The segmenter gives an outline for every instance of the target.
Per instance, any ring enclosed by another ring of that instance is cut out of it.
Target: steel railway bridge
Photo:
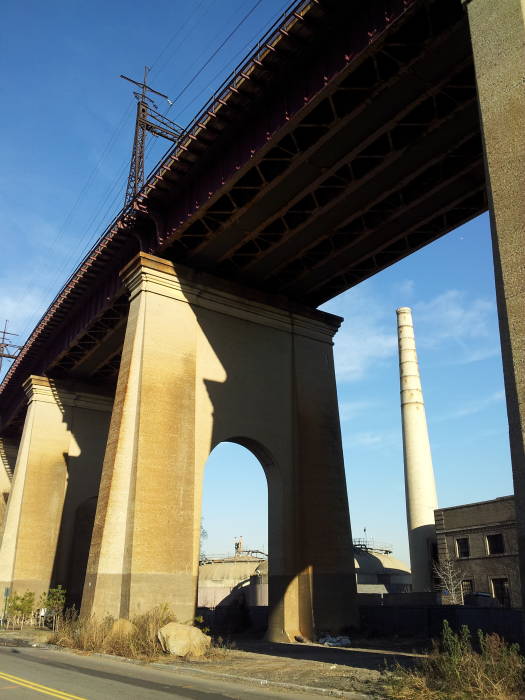
[[[116,381],[128,304],[117,273],[140,250],[314,307],[349,288],[484,211],[487,203],[473,61],[466,12],[458,0],[431,2],[412,0],[345,2],[338,0],[304,0],[294,3],[284,21],[267,34],[187,128],[187,138],[158,165],[132,207],[120,213],[68,281],[36,327],[2,385],[0,393],[1,432],[19,430],[25,405],[21,384],[29,374],[79,378],[93,383]]]
[[[331,343],[341,319],[318,311],[316,307],[490,208],[496,286],[518,521],[522,587],[525,591],[525,137],[525,16],[520,0],[297,0],[207,103],[131,202],[113,221],[46,311],[0,386],[0,456],[5,464],[18,452],[0,551],[0,585],[39,591],[63,581],[85,612],[126,617],[168,600],[180,619],[192,619],[195,610],[202,474],[209,451],[222,440],[238,442],[254,452],[267,472],[269,501],[270,639],[288,641],[357,624],[354,572]]]

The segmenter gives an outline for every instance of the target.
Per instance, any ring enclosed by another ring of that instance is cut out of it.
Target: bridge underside
[[[60,309],[50,320],[15,372],[3,395],[3,434],[19,430],[24,406],[21,384],[30,373],[72,377],[96,384],[115,384],[119,367],[128,305],[117,272],[139,249],[260,291],[313,308],[406,256],[487,209],[483,160],[471,43],[466,14],[459,0],[375,2],[355,8],[354,4],[328,1],[310,4],[299,20],[280,35],[279,43],[243,77],[184,150],[167,159],[147,185],[132,223],[123,220],[100,249],[90,269],[72,284]],[[281,113],[281,122],[271,123],[268,112]]]
[[[474,69],[466,16],[459,2],[436,3],[422,3],[338,74],[295,119],[290,119],[274,141],[258,151],[237,179],[232,179],[210,203],[202,207],[182,225],[169,230],[169,241],[162,246],[162,254],[171,259],[261,289],[282,294],[313,307],[344,291],[484,211],[487,207]],[[171,191],[158,186],[149,196],[152,206],[170,207]],[[351,18],[340,17],[339,27],[346,32],[351,24]]]

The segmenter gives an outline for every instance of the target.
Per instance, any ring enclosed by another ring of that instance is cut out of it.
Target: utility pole
[[[137,107],[134,140],[124,206],[131,204],[144,185],[144,167],[146,132],[165,138],[175,143],[181,140],[185,133],[184,129],[157,111],[157,106],[153,100],[147,93],[152,93],[165,99],[171,104],[168,96],[151,88],[147,83],[149,68],[145,66],[143,83],[139,82],[123,75],[119,76],[139,87],[141,91],[133,91],[137,101]]]
[[[4,327],[0,333],[0,374],[2,367],[2,363],[4,359],[8,359],[15,360],[21,347],[15,344],[10,340],[10,336],[17,336],[17,334],[7,331],[8,323],[6,319]]]

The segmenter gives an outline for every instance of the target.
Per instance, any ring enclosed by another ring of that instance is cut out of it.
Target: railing
[[[387,554],[391,554],[393,550],[392,544],[378,541],[372,538],[358,538],[353,540],[353,544],[354,548],[361,549],[365,551],[372,551],[381,552]]]
[[[269,557],[266,553],[259,550],[249,549],[234,553],[218,554],[205,554],[200,563],[219,563],[224,561],[229,563],[237,559],[241,559],[246,556],[263,561]]]

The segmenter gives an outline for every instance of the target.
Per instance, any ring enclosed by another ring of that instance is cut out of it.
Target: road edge
[[[87,652],[88,656],[97,657],[118,662],[144,666],[166,671],[200,675],[210,678],[224,679],[254,684],[260,687],[268,687],[305,692],[313,692],[328,697],[344,698],[346,700],[382,700],[380,696],[351,691],[346,691],[333,688],[324,688],[316,686],[288,683],[284,681],[274,681],[253,677],[196,668],[186,662],[180,661],[169,663],[149,662],[101,652]],[[32,642],[28,639],[11,637],[9,640],[12,644],[0,642],[1,647],[18,646],[47,650],[58,651],[75,655],[75,650],[57,645],[41,642]]]

